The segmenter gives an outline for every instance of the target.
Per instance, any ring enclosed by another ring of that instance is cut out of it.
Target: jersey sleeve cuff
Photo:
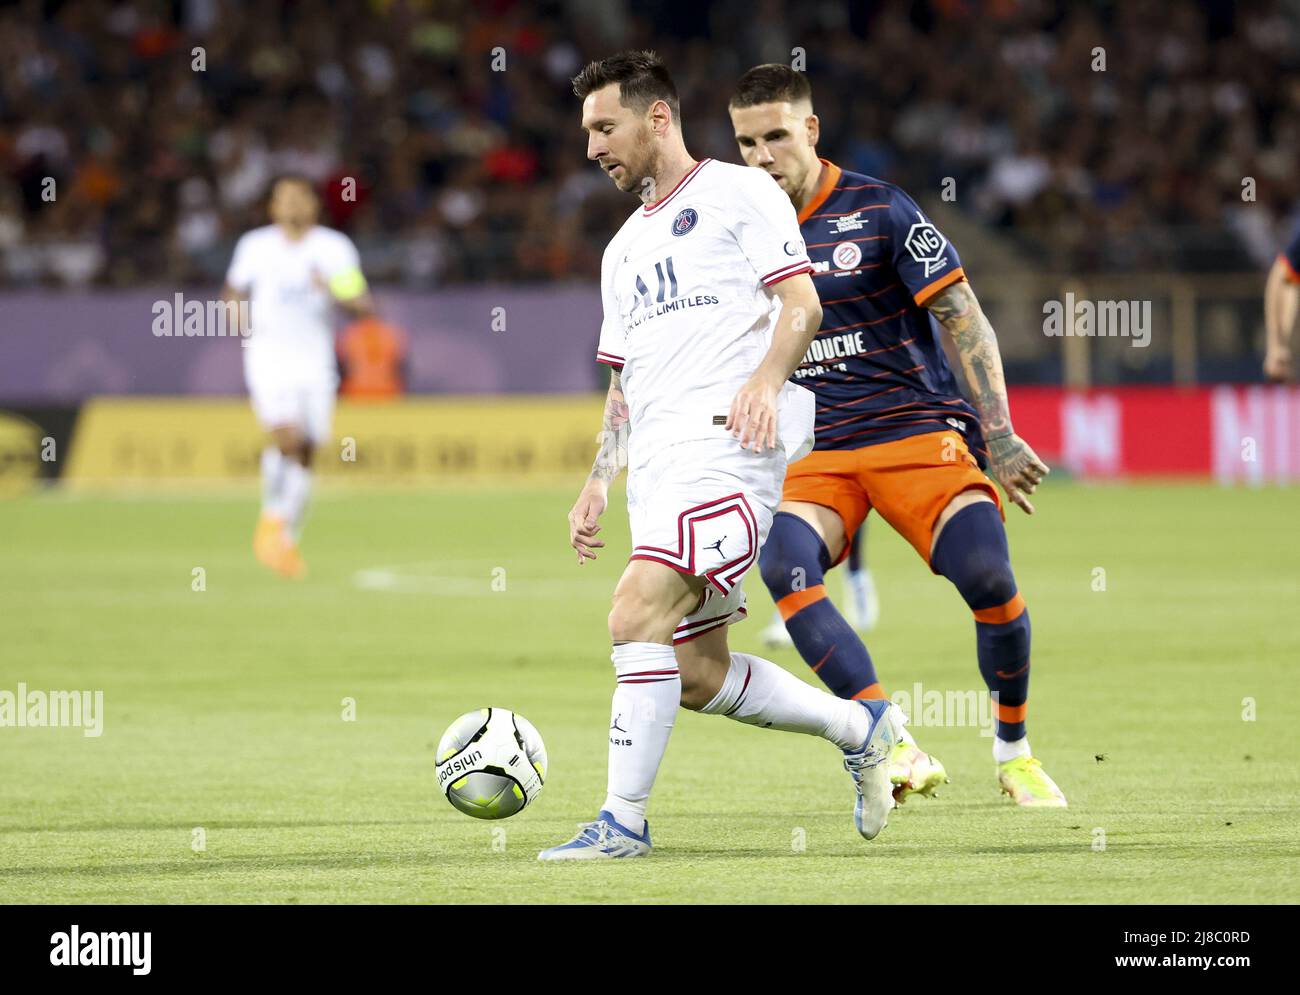
[[[811,261],[805,258],[775,270],[762,277],[761,281],[764,286],[770,287],[788,278],[812,271]]]
[[[924,307],[930,298],[947,287],[966,278],[963,268],[958,267],[914,293],[914,299],[917,305]]]
[[[621,369],[625,363],[624,357],[619,356],[606,352],[597,350],[597,362]]]

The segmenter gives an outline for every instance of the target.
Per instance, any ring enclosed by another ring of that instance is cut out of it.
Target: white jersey
[[[780,306],[765,290],[788,277],[812,271],[793,206],[779,186],[762,170],[705,159],[696,165],[665,198],[637,209],[610,242],[602,260],[603,317],[597,360],[622,369],[622,387],[630,410],[629,463],[635,468],[666,445],[726,434],[722,425],[736,393],[756,371],[770,346]],[[784,413],[793,399],[806,408],[806,435],[811,437],[811,393],[788,383],[777,418],[789,459],[797,458],[786,432]]]
[[[226,280],[236,291],[249,294],[251,335],[244,351],[247,378],[299,381],[336,380],[333,321],[334,299],[327,285],[331,279],[350,270],[359,270],[359,255],[352,241],[339,231],[315,225],[296,241],[290,240],[278,225],[269,225],[246,232],[237,243]]]

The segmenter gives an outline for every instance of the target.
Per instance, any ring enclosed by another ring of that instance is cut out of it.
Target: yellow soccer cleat
[[[941,784],[949,783],[950,779],[942,763],[913,744],[898,742],[891,752],[889,763],[890,775],[895,803],[901,806],[910,795],[916,794],[933,798],[935,789]]]
[[[1041,761],[1030,756],[1022,756],[998,765],[998,781],[1002,792],[1008,794],[1020,807],[1067,807],[1067,801],[1060,788],[1042,769]]]

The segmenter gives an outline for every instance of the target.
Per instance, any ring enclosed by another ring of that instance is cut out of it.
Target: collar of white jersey
[[[653,204],[643,205],[642,216],[647,218],[657,212],[671,201],[690,181],[701,169],[706,164],[713,161],[709,156],[700,161],[679,181],[668,195]]]

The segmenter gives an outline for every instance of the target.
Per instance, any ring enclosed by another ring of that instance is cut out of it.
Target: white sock
[[[601,809],[609,811],[620,824],[637,833],[643,832],[648,798],[667,746],[681,700],[681,682],[673,646],[646,642],[628,642],[614,646],[612,656],[617,678],[611,709],[607,794]]]
[[[995,737],[993,745],[993,755],[996,763],[1000,764],[1021,756],[1032,756],[1026,736],[1014,741],[1008,741]]]
[[[269,446],[263,449],[261,456],[262,514],[278,516],[283,486],[285,458],[276,446]]]
[[[280,504],[281,515],[295,540],[300,536],[306,508],[311,489],[313,475],[311,470],[294,460],[286,459],[284,470]]]
[[[706,714],[719,714],[747,724],[819,736],[835,744],[843,750],[855,750],[860,748],[870,728],[870,718],[866,710],[855,701],[841,699],[809,685],[771,661],[749,654],[732,652],[729,669],[721,690],[701,711]]]

